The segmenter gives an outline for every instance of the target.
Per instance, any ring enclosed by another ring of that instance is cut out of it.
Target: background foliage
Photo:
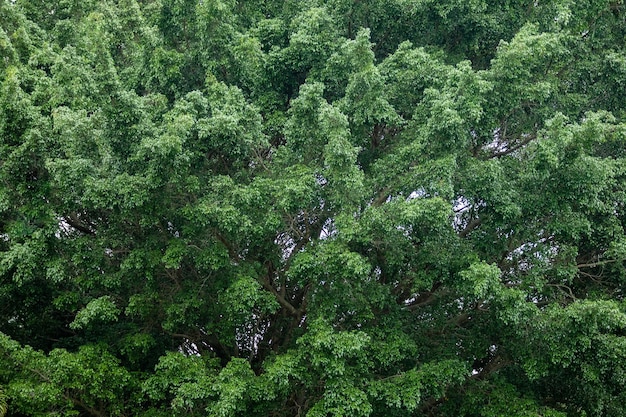
[[[196,0],[1,0],[0,7],[0,412],[12,416],[514,416],[626,416],[626,238],[625,11],[623,1],[367,0],[272,1]]]

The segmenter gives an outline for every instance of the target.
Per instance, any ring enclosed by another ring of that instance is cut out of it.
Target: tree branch
[[[482,223],[482,219],[480,218],[473,218],[467,225],[463,230],[459,232],[459,237],[464,238],[472,231],[478,227]]]
[[[376,207],[381,205],[389,198],[389,194],[390,188],[388,187],[384,187],[379,193],[372,203],[372,206]]]
[[[491,374],[513,363],[513,360],[503,358],[501,355],[495,355],[480,371],[470,377],[473,379],[483,380]]]
[[[449,292],[445,290],[437,291],[441,287],[441,283],[436,283],[431,290],[423,293],[416,297],[414,301],[405,305],[411,312],[425,306],[429,305],[436,301],[440,297],[448,293]]]
[[[275,298],[281,306],[287,310],[290,314],[296,317],[300,317],[300,311],[297,309],[284,297],[273,287],[269,281],[268,277],[264,277],[260,281],[264,288],[274,295]]]
[[[227,241],[217,229],[214,229],[213,231],[216,238],[226,247],[230,257],[232,261],[233,260],[238,260],[239,258],[237,252],[231,243]]]
[[[579,269],[584,268],[591,268],[595,267],[602,266],[620,261],[621,260],[615,259],[610,259],[612,260],[608,260],[595,262],[588,263],[578,264],[575,266]]]
[[[63,221],[75,229],[85,234],[91,235],[95,235],[95,231],[91,229],[88,225],[84,224],[77,216],[76,214],[72,213],[63,217]]]
[[[522,141],[502,151],[493,152],[485,157],[484,159],[491,159],[496,158],[510,154],[519,149],[523,147],[538,137],[535,134],[530,135]]]

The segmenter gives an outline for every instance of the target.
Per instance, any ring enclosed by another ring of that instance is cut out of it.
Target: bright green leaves
[[[184,208],[183,213],[188,220],[204,227],[212,228],[220,234],[227,236],[231,239],[232,245],[227,245],[231,256],[235,256],[234,250],[242,248],[253,243],[250,239],[257,234],[270,233],[266,228],[275,226],[276,219],[273,215],[263,219],[253,209],[258,204],[270,204],[267,200],[268,196],[264,195],[252,186],[249,187],[235,184],[231,178],[224,176],[220,177],[214,176],[212,185],[206,195],[194,204]],[[190,225],[187,233],[193,234],[197,233]],[[237,243],[240,247],[231,246]]]
[[[306,414],[312,416],[325,416],[329,414],[339,416],[366,416],[370,414],[372,409],[366,394],[360,386],[359,379],[359,373],[365,370],[367,363],[365,355],[369,338],[364,332],[356,331],[336,331],[322,318],[311,321],[308,332],[298,341],[302,363],[310,364],[315,376],[313,380],[310,375],[304,377],[304,383],[311,388],[315,388],[314,381],[320,379],[325,381],[321,396]]]
[[[251,398],[255,400],[259,399],[258,394],[255,389],[254,378],[255,376],[247,361],[239,358],[234,358],[226,367],[221,370],[212,387],[212,391],[219,399],[206,410],[211,415],[222,417],[234,417],[245,411],[247,403]]]
[[[259,85],[265,100],[277,101],[274,105],[279,105],[284,110],[288,103],[286,101],[297,95],[298,88],[307,80],[317,80],[324,71],[327,59],[331,56],[341,42],[338,31],[334,20],[325,7],[313,7],[307,8],[302,5],[298,4],[295,16],[285,19],[273,19],[261,20],[251,33],[259,36],[263,50],[267,52],[264,69],[264,78],[270,85]]]
[[[416,412],[423,403],[423,398],[440,398],[444,396],[447,389],[451,386],[458,385],[464,381],[468,373],[466,367],[462,362],[454,360],[446,360],[438,362],[429,362],[404,373],[390,376],[379,380],[374,380],[368,390],[374,398],[382,402],[388,407],[409,412]]]
[[[152,52],[146,63],[146,79],[142,80],[145,85],[152,90],[166,95],[170,97],[180,94],[181,74],[184,69],[184,55],[174,50],[168,50],[160,46],[156,46]]]
[[[450,206],[440,198],[417,198],[408,199],[397,198],[384,204],[367,208],[356,222],[343,223],[343,218],[338,222],[339,236],[349,242],[350,246],[366,254],[372,264],[378,266],[383,281],[389,276],[397,277],[394,285],[398,285],[397,292],[404,293],[427,288],[447,274],[448,269],[455,269],[454,262],[447,253],[436,249],[442,245],[454,246],[455,237],[449,221]]]
[[[208,86],[211,103],[212,117],[207,120],[203,119],[198,121],[199,127],[198,139],[209,145],[210,152],[220,152],[223,158],[229,157],[234,158],[250,158],[252,152],[257,150],[262,146],[266,145],[264,136],[262,132],[261,119],[256,108],[248,103],[239,89],[219,84]]]
[[[415,107],[422,99],[425,88],[438,88],[444,80],[445,75],[449,69],[441,60],[421,48],[416,48],[409,42],[403,42],[394,53],[385,58],[379,67],[381,74],[385,78],[388,100],[403,117],[408,118],[412,116]]]
[[[539,33],[538,29],[535,25],[529,24],[522,28],[510,42],[502,42],[498,49],[498,56],[493,60],[492,65],[489,71],[509,81],[518,80],[524,83],[517,88],[528,87],[527,82],[533,79],[536,75],[534,69],[541,67],[551,73],[555,68],[544,65],[551,60],[556,60],[563,57],[567,52],[563,44],[563,40],[560,36],[547,32]]]
[[[197,34],[199,37],[198,54],[201,58],[200,62],[206,70],[207,77],[215,76],[230,84],[235,84],[246,91],[256,91],[263,88],[261,84],[263,80],[263,70],[266,58],[262,51],[261,42],[254,36],[237,30],[237,16],[233,11],[242,5],[235,6],[235,1],[212,0],[204,2],[199,2],[196,7],[198,18]]]
[[[340,105],[350,117],[352,128],[356,134],[360,134],[365,139],[367,134],[377,125],[382,126],[388,125],[393,126],[400,124],[400,120],[392,106],[385,98],[383,80],[375,66],[370,66],[360,72],[356,73],[351,76],[347,87],[345,96],[340,103]],[[375,140],[373,144],[367,143],[361,143],[361,146],[376,145],[376,140],[385,140],[379,137]],[[370,134],[376,135],[377,131]],[[360,132],[365,129],[364,133]]]
[[[7,59],[3,60],[2,67],[0,67],[3,71],[7,69],[7,65],[13,63],[17,60],[17,54],[11,43],[11,41],[8,35],[4,29],[0,29],[0,53]]]
[[[356,163],[358,149],[352,144],[347,119],[338,109],[327,103],[323,96],[323,86],[319,83],[303,85],[298,98],[293,102],[290,111],[290,117],[285,127],[285,134],[287,141],[286,149],[282,150],[286,162],[295,163],[302,163],[314,169],[319,176],[318,181],[325,191],[329,201],[333,201],[338,207],[343,203],[355,202],[359,199],[362,182],[362,174]]]
[[[514,186],[514,174],[507,164],[497,159],[481,160],[468,157],[459,168],[456,180],[458,189],[463,198],[471,202],[474,207],[480,204],[482,212],[492,212],[505,219],[510,220],[516,219],[521,213],[518,191]]]
[[[329,190],[327,197],[329,201],[335,201],[334,205],[341,207],[342,203],[353,203],[359,201],[362,196],[361,191],[363,183],[363,175],[356,162],[358,150],[349,140],[346,119],[339,111],[332,107],[325,107],[319,112],[321,132],[325,133],[328,141],[324,148],[323,156],[324,160],[323,181],[328,181]]]
[[[249,338],[249,342],[253,344],[256,336],[253,332],[261,329],[250,329],[249,326],[254,326],[254,322],[260,317],[266,317],[274,313],[279,309],[279,305],[271,293],[266,291],[262,291],[262,287],[258,280],[252,277],[246,276],[241,276],[236,278],[220,296],[218,300],[222,307],[221,310],[239,333],[239,337],[245,337]],[[247,348],[253,350],[254,346],[247,346]]]
[[[71,329],[82,329],[95,324],[117,321],[120,311],[112,300],[110,296],[103,296],[89,302],[83,309],[78,312],[73,322],[69,325]]]
[[[232,45],[232,64],[234,75],[242,89],[249,91],[257,91],[263,88],[263,70],[266,63],[267,57],[263,54],[261,42],[256,37],[249,35],[241,35],[236,37]]]
[[[301,164],[295,164],[285,169],[286,175],[273,181],[258,179],[257,184],[260,189],[267,189],[273,197],[275,206],[280,212],[291,213],[296,213],[299,209],[315,207],[320,204],[320,194],[319,185],[313,169]]]
[[[319,163],[321,159],[323,147],[327,138],[320,131],[320,111],[328,105],[323,97],[323,85],[319,83],[306,84],[301,87],[299,96],[292,104],[290,110],[290,118],[285,127],[285,135],[288,147],[292,152],[291,158],[294,158],[297,162],[308,163]]]
[[[311,297],[314,302],[309,311],[313,317],[334,317],[341,318],[349,323],[349,327],[373,318],[372,307],[381,302],[381,293],[376,291],[377,284],[369,281],[371,265],[357,253],[351,251],[342,244],[332,240],[324,241],[315,246],[311,245],[305,250],[295,255],[291,266],[288,275],[299,286],[313,286]]]
[[[68,158],[83,158],[92,160],[96,163],[101,161],[104,162],[111,159],[111,151],[110,146],[103,137],[102,115],[98,113],[89,115],[85,109],[73,110],[67,107],[58,107],[52,114],[52,118],[54,131],[59,137],[63,150]]]
[[[548,103],[560,90],[560,82],[557,74],[568,65],[568,51],[566,47],[566,36],[552,33],[538,33],[536,26],[529,24],[522,28],[510,42],[502,42],[498,49],[498,53],[487,73],[488,79],[492,80],[498,88],[490,104],[509,120],[508,125],[515,123],[516,130],[529,134],[535,125],[541,121],[534,118],[528,118],[528,113],[532,115],[544,112],[542,106]]]
[[[372,411],[372,407],[368,401],[365,393],[360,389],[344,382],[336,384],[329,383],[328,388],[320,401],[313,405],[307,414],[308,417],[321,417],[329,415],[338,416],[366,416],[370,415]]]
[[[311,322],[307,334],[300,339],[298,344],[305,347],[305,352],[309,352],[310,356],[310,364],[315,367],[316,371],[321,373],[330,378],[338,378],[357,369],[348,367],[346,361],[363,355],[363,351],[369,341],[369,337],[364,332],[356,331],[346,332],[348,331],[339,332],[335,331],[324,319],[320,318]]]
[[[142,384],[142,392],[150,399],[160,401],[166,401],[166,403],[176,415],[203,415],[206,401],[210,394],[216,373],[215,365],[195,356],[185,356],[180,353],[170,352],[160,358],[153,375]]]
[[[604,344],[602,340],[609,342],[610,335],[620,334],[626,326],[626,315],[622,306],[612,301],[587,302],[583,301],[573,304],[564,310],[553,308],[548,310],[545,314],[542,336],[548,344],[547,353],[553,363],[568,367],[578,359],[582,359],[585,352],[592,349],[597,349]],[[601,355],[624,354],[618,344],[613,346],[619,349],[614,352],[599,350]],[[596,338],[600,339],[597,346],[593,346]]]
[[[105,408],[111,416],[122,415],[130,404],[119,400],[125,397],[124,390],[132,390],[134,382],[129,372],[119,365],[119,361],[100,346],[88,345],[83,346],[75,353],[57,349],[46,355],[27,346],[23,347],[12,341],[5,334],[0,334],[0,348],[3,377],[13,376],[6,388],[14,411],[36,416],[47,416],[51,410],[57,409],[65,415],[77,415],[81,412],[93,413]]]
[[[33,55],[37,54],[42,46],[44,34],[34,23],[30,21],[22,14],[22,10],[10,2],[3,2],[0,6],[0,46],[0,55],[4,58],[0,64],[0,71],[4,72],[11,66],[17,66],[21,63],[26,63],[31,59]]]
[[[247,102],[238,88],[230,87],[218,82],[210,81],[207,94],[196,91],[187,94],[165,117],[166,127],[159,137],[145,142],[146,149],[137,156],[145,158],[162,157],[156,161],[161,165],[169,160],[176,169],[188,169],[189,164],[204,166],[219,171],[228,171],[233,167],[239,168],[252,159],[253,153],[265,145],[265,138],[261,130],[261,120],[256,109]]]
[[[23,90],[21,85],[24,75],[18,67],[10,66],[5,71],[1,86],[0,105],[0,132],[2,132],[2,137],[3,153],[7,152],[6,145],[15,145],[20,142],[22,135],[27,132],[29,128],[33,126],[37,114],[28,95]]]
[[[338,39],[338,32],[335,23],[325,8],[320,8],[314,7],[299,14],[293,21],[291,25],[291,33],[289,37],[289,45],[285,52],[293,69],[299,72],[311,70],[311,69],[320,71],[319,64],[325,62],[333,49]]]
[[[496,266],[483,263],[472,264],[469,269],[460,272],[460,276],[462,280],[462,285],[466,285],[469,287],[469,291],[463,291],[469,293],[480,300],[492,295],[496,291],[499,284],[500,271]]]
[[[13,236],[17,242],[12,245],[10,249],[1,253],[0,258],[0,274],[4,276],[11,276],[13,282],[19,285],[35,281],[39,276],[41,268],[40,260],[45,257],[46,251],[46,244],[41,232],[35,232],[35,238],[31,240],[29,239],[23,243],[18,243],[21,239],[17,236]]]
[[[161,164],[180,158],[185,140],[194,124],[193,116],[187,113],[177,112],[175,108],[173,111],[165,115],[166,125],[162,134],[158,137],[147,137],[143,139],[138,152],[137,158],[146,159],[152,159],[157,161]]]
[[[428,88],[424,90],[424,99],[416,108],[413,117],[411,128],[420,135],[419,140],[427,144],[426,150],[434,156],[453,153],[455,150],[466,149],[477,131],[480,133],[485,106],[491,93],[493,87],[491,83],[485,80],[482,74],[474,72],[467,61],[463,61],[454,68],[449,70],[444,84],[440,89]]]
[[[60,192],[59,198],[67,204],[69,210],[76,210],[78,199],[75,193],[80,195],[80,199],[88,199],[98,192],[87,185],[100,175],[105,176],[111,175],[111,170],[115,165],[115,156],[111,145],[105,135],[105,120],[100,112],[90,115],[84,110],[75,110],[65,107],[59,107],[52,113],[53,131],[55,136],[62,145],[61,150],[57,155],[50,155],[46,162],[46,167],[50,172],[53,189]]]
[[[363,29],[358,32],[354,40],[346,40],[328,60],[321,78],[328,90],[326,96],[330,95],[334,98],[343,95],[336,105],[348,116],[353,142],[363,148],[379,146],[383,128],[388,125],[393,126],[401,123],[400,119],[393,108],[386,99],[384,80],[375,64],[373,45],[370,41],[370,31]]]
[[[568,123],[561,114],[546,122],[546,130],[540,133],[540,139],[532,149],[533,157],[531,164],[520,177],[525,187],[541,187],[550,198],[543,197],[524,205],[531,210],[536,209],[541,212],[549,211],[554,220],[550,227],[559,236],[570,236],[576,238],[593,234],[591,221],[595,222],[610,223],[613,216],[612,204],[606,204],[606,197],[620,188],[615,181],[619,171],[615,160],[600,157],[607,145],[615,139],[611,139],[615,130],[622,130],[619,126],[604,122],[602,114],[588,114],[583,123]],[[599,216],[605,216],[602,221]]]
[[[496,318],[507,325],[517,325],[535,317],[537,311],[534,304],[527,302],[525,293],[515,288],[510,288],[502,284],[500,279],[501,271],[494,265],[490,265],[483,262],[471,264],[469,268],[460,272],[459,289],[466,302],[474,302],[480,304],[482,308],[490,309]]]
[[[117,76],[115,67],[109,52],[105,34],[97,32],[83,36],[93,36],[93,42],[82,45],[68,45],[60,53],[51,68],[52,78],[52,84],[51,103],[54,107],[59,106],[67,106],[73,109],[83,108],[93,112],[99,107],[104,105],[117,88]],[[94,22],[85,22],[85,25],[98,24]]]
[[[329,92],[335,95],[341,95],[347,86],[348,80],[351,75],[367,70],[374,66],[375,59],[372,49],[373,45],[370,41],[370,34],[369,30],[363,29],[356,35],[355,39],[347,39],[338,48],[327,60],[326,67],[322,73],[322,79]]]

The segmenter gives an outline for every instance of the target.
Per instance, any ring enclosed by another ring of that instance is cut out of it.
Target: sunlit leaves
[[[373,397],[384,402],[387,406],[411,412],[416,410],[424,397],[432,396],[436,398],[442,396],[449,385],[460,384],[467,375],[467,370],[462,362],[450,360],[433,363],[427,363],[401,374],[394,375],[378,380],[374,380],[368,389]]]
[[[119,310],[109,296],[104,296],[91,301],[81,310],[77,314],[73,322],[69,326],[73,329],[81,329],[91,325],[92,323],[117,321]]]
[[[78,352],[72,353],[61,349],[54,350],[47,356],[28,347],[22,348],[1,334],[0,349],[4,369],[15,376],[7,387],[8,395],[12,400],[11,405],[17,410],[33,415],[42,416],[47,415],[50,410],[55,408],[70,415],[79,414],[72,408],[77,405],[84,410],[95,410],[106,405],[111,415],[120,415],[124,403],[119,401],[123,396],[124,389],[133,385],[132,377],[125,368],[121,367],[116,359],[99,346],[90,345],[82,346]]]

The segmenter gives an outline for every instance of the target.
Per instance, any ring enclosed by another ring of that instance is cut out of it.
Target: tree
[[[0,390],[0,416],[4,417],[6,415],[7,411],[7,405],[6,396],[3,391]]]
[[[0,3],[0,350],[0,414],[43,416],[214,416],[626,416],[626,306],[623,293],[626,274],[626,132],[623,86],[626,75],[624,7],[621,1],[569,2],[473,1],[289,1],[171,0],[75,1],[5,0]]]

